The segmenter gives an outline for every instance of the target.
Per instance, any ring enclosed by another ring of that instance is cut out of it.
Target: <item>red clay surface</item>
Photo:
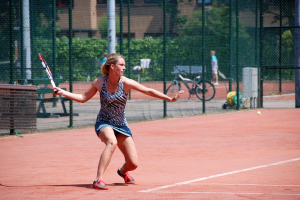
[[[299,121],[300,109],[260,109],[261,115],[256,114],[257,110],[251,110],[228,113],[151,121],[129,124],[132,130],[139,157],[139,165],[138,169],[130,173],[136,180],[137,185],[125,185],[122,180],[117,174],[117,170],[125,161],[119,150],[116,151],[106,172],[104,178],[109,187],[107,191],[96,190],[91,186],[95,177],[99,158],[105,145],[97,137],[93,128],[80,129],[39,134],[25,134],[23,138],[15,136],[0,137],[0,199],[129,199],[262,199],[300,199],[300,128]]]

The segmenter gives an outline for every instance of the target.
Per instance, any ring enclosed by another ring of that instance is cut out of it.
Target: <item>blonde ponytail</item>
[[[106,62],[104,62],[103,64],[102,62],[101,69],[101,70],[104,76],[107,76],[109,72],[109,64],[108,66]]]

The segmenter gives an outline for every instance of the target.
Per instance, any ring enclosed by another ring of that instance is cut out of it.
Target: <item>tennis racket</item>
[[[100,67],[102,63],[99,59],[95,59],[94,62],[95,67],[99,68]]]
[[[41,60],[43,67],[46,72],[47,75],[50,80],[52,87],[56,87],[54,80],[53,82],[53,77],[49,67],[48,66],[43,56],[39,53],[39,59]],[[56,94],[58,91],[55,90],[54,93]]]
[[[221,78],[226,79],[226,77],[222,72],[218,71],[220,77],[223,77]]]

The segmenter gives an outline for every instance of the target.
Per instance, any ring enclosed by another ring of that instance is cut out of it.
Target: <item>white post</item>
[[[108,35],[108,52],[109,54],[114,53],[116,53],[116,47],[115,49],[116,43],[116,33],[115,16],[115,0],[108,0],[107,3],[107,11],[108,29],[107,27]]]
[[[27,79],[31,79],[31,49],[30,30],[30,11],[29,0],[23,0],[23,6],[22,4],[23,10],[23,48],[24,56],[25,72],[25,78]]]

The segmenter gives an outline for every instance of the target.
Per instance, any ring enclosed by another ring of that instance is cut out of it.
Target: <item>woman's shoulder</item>
[[[92,83],[93,86],[99,88],[97,89],[102,88],[102,86],[106,76],[101,76],[103,77],[98,77],[95,79],[94,80]]]
[[[134,80],[126,77],[124,76],[120,77],[122,78],[122,83],[125,84],[133,84]]]
[[[96,83],[103,82],[106,76],[101,76],[103,77],[98,77],[95,79],[94,79],[93,83]]]

